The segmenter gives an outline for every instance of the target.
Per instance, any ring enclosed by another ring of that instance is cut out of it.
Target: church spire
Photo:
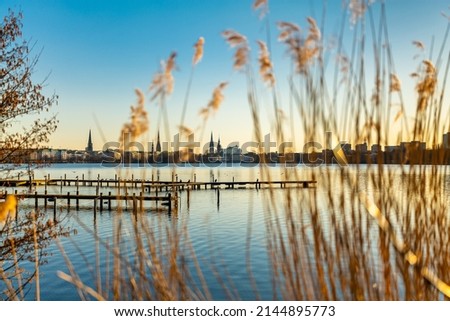
[[[160,136],[160,134],[158,130],[157,141],[156,148],[156,152],[160,153],[161,151]]]
[[[213,134],[211,131],[211,136],[209,146],[209,154],[214,154],[214,145]]]
[[[85,149],[86,152],[91,153],[93,152],[93,146],[91,134],[91,130],[89,130],[89,133],[87,147]]]
[[[222,151],[221,140],[220,142],[220,137],[219,135],[217,146],[217,153],[220,155]]]

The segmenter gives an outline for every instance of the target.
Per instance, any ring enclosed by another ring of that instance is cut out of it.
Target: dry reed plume
[[[207,106],[202,108],[199,112],[200,116],[201,116],[205,119],[209,118],[211,114],[213,114],[217,112],[224,99],[223,91],[229,83],[225,82],[221,82],[213,91],[212,96]]]
[[[204,43],[205,41],[203,37],[200,37],[194,46],[195,50],[193,58],[193,65],[195,65],[202,59],[203,55],[203,51]]]
[[[308,68],[315,58],[319,56],[321,36],[321,33],[314,19],[308,16],[307,20],[309,25],[309,31],[307,37],[303,38],[301,35],[301,31],[300,27],[292,23],[286,22],[278,22],[278,28],[280,29],[280,33],[278,37],[279,41],[284,42],[288,48],[288,51],[294,60],[297,72],[306,73]]]
[[[234,68],[237,70],[241,70],[248,63],[249,57],[250,48],[247,41],[246,37],[233,30],[225,30],[222,34],[226,41],[230,46],[232,48],[236,48],[234,55]]]
[[[173,92],[174,86],[174,78],[172,73],[176,67],[175,60],[177,54],[174,52],[172,52],[167,60],[161,62],[161,68],[160,72],[156,73],[153,78],[149,89],[153,94],[151,100],[155,99],[162,96],[169,95]]]
[[[259,70],[262,80],[270,87],[274,86],[275,82],[275,77],[273,73],[273,68],[272,63],[270,59],[270,55],[266,44],[262,41],[257,41],[258,44],[260,48],[259,63],[260,66]]]
[[[416,90],[419,96],[418,103],[417,107],[418,111],[424,111],[429,104],[429,102],[435,91],[437,82],[436,74],[436,70],[432,62],[428,60],[423,60],[423,64],[425,68],[423,69],[422,74],[416,87]]]
[[[252,6],[253,10],[258,11],[259,11],[260,18],[263,18],[267,13],[268,15],[269,9],[268,4],[268,0],[255,0]]]
[[[147,131],[149,127],[149,123],[147,111],[145,109],[145,96],[141,90],[137,89],[136,88],[135,92],[138,98],[136,106],[130,106],[131,115],[131,119],[129,123],[124,123],[119,140],[121,143],[129,135],[133,142],[140,136]]]

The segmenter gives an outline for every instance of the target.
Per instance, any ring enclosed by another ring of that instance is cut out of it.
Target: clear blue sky
[[[178,53],[178,69],[175,73],[175,91],[167,103],[172,126],[171,133],[179,122],[193,51],[192,46],[200,35],[206,39],[204,59],[197,67],[189,102],[186,125],[194,128],[201,122],[197,111],[210,100],[212,90],[222,81],[229,81],[230,85],[225,91],[225,100],[220,110],[207,124],[204,140],[208,139],[211,130],[222,138],[223,143],[248,140],[252,138],[251,120],[245,94],[244,76],[232,70],[232,53],[220,35],[223,30],[231,28],[245,34],[251,42],[253,57],[257,56],[256,39],[265,39],[266,35],[258,16],[251,8],[253,0],[140,0],[127,1],[69,0],[65,1],[45,0],[7,0],[0,3],[0,12],[4,15],[8,8],[23,11],[24,37],[37,42],[35,53],[43,49],[34,79],[39,80],[50,74],[45,91],[59,94],[59,105],[51,111],[57,113],[60,123],[57,132],[52,135],[50,145],[55,148],[74,148],[81,149],[86,146],[88,131],[92,129],[95,149],[100,149],[104,141],[117,140],[122,124],[129,119],[129,108],[136,100],[133,89],[140,88],[146,93],[153,75],[158,69],[160,60],[166,59],[172,50]],[[387,0],[388,20],[398,73],[403,80],[413,71],[418,61],[413,61],[411,40],[422,40],[427,46],[435,35],[435,43],[440,43],[447,21],[439,13],[448,10],[449,1],[444,0]],[[276,35],[275,21],[290,21],[305,26],[305,17],[312,16],[320,20],[322,1],[316,0],[269,0],[274,43]],[[325,35],[336,33],[341,11],[342,0],[328,0]],[[275,67],[281,70],[289,64],[284,46],[276,45],[273,54]],[[159,108],[153,103],[147,103],[150,116],[150,140],[155,136]],[[261,115],[265,119],[264,132],[270,132],[270,127],[266,119],[270,112],[268,107]],[[414,98],[406,97],[407,102]],[[348,27],[349,34],[353,31]]]

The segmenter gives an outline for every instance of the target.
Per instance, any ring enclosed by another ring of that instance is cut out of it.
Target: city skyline
[[[195,134],[183,141],[177,133],[173,140],[169,142],[162,141],[158,132],[156,141],[150,141],[146,143],[130,141],[130,146],[137,147],[136,143],[141,144],[143,149],[139,152],[157,153],[166,152],[172,153],[180,151],[188,145],[190,148],[195,146],[195,152],[202,154],[214,154],[231,147],[242,147],[243,152],[257,152],[259,148],[263,153],[281,152],[282,147],[286,148],[284,153],[300,153],[304,152],[306,147],[316,151],[336,150],[341,147],[344,151],[367,152],[373,152],[404,150],[410,145],[414,145],[418,150],[450,149],[450,131],[442,134],[441,141],[434,146],[427,146],[426,142],[416,141],[403,141],[396,145],[388,145],[366,142],[355,144],[350,143],[346,141],[335,141],[332,132],[325,132],[325,140],[321,141],[316,141],[304,142],[303,148],[299,149],[291,148],[289,141],[279,142],[273,141],[270,134],[264,135],[264,140],[260,142],[251,141],[241,142],[234,140],[223,143],[219,135],[214,140],[214,134],[211,130],[210,136],[210,140],[203,145],[199,142],[195,140]],[[81,149],[43,147],[42,150],[64,150],[83,151],[89,154],[110,150],[127,151],[127,147],[122,145],[118,142],[109,142],[96,148],[91,136],[91,130],[89,130],[86,147]]]
[[[251,10],[252,1],[244,1],[238,4],[233,1],[182,1],[160,2],[135,1],[130,4],[110,0],[107,5],[101,1],[34,1],[9,0],[1,3],[0,8],[4,13],[10,8],[24,13],[23,28],[24,37],[36,43],[35,55],[42,49],[36,79],[48,78],[45,91],[59,94],[59,105],[50,111],[57,114],[60,122],[48,145],[55,148],[83,149],[84,145],[74,133],[91,131],[95,142],[113,141],[119,136],[122,125],[129,120],[129,106],[135,104],[134,88],[141,88],[147,96],[146,106],[150,120],[150,129],[143,139],[147,141],[155,140],[157,131],[167,140],[166,133],[176,133],[188,81],[194,42],[201,36],[205,38],[205,53],[195,72],[185,125],[195,130],[202,122],[197,112],[207,104],[213,90],[218,83],[225,81],[229,83],[224,93],[224,101],[216,115],[208,120],[204,132],[220,132],[223,141],[250,141],[253,136],[253,126],[247,102],[243,75],[232,69],[232,53],[219,33],[227,29],[235,29],[248,37],[252,50],[252,61],[257,59],[256,39],[266,39],[266,33],[257,12]],[[422,1],[387,1],[387,15],[396,68],[405,90],[406,120],[414,116],[415,103],[414,80],[408,76],[430,50],[431,44],[441,42],[447,21],[439,12],[447,10],[445,1],[435,1],[433,7]],[[297,148],[301,148],[303,139],[300,126],[300,117],[296,111],[291,116],[286,81],[289,68],[289,60],[284,47],[277,43],[277,21],[291,21],[305,28],[307,16],[314,16],[321,25],[322,5],[320,1],[291,1],[281,2],[271,1],[270,14],[273,46],[272,57],[278,78],[285,82],[280,86],[282,110],[293,122]],[[167,132],[162,128],[158,108],[155,102],[150,102],[147,89],[154,74],[158,70],[160,61],[166,59],[174,50],[177,54],[177,69],[175,73],[175,91],[166,103],[171,115],[170,128]],[[262,131],[273,134],[271,123],[273,116],[270,97],[263,92],[264,86],[259,80],[257,84],[261,92]],[[333,34],[342,10],[341,1],[331,1],[326,9],[324,34]],[[412,45],[413,41],[422,41],[426,49],[422,54]],[[354,31],[349,23],[345,32],[346,38],[351,38]],[[443,125],[448,126],[448,115],[443,115]],[[397,143],[393,132],[390,144]],[[208,143],[207,134],[199,140]],[[32,120],[25,118],[20,126]]]

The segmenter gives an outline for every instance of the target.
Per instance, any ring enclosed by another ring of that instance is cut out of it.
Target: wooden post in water
[[[83,186],[85,186],[86,185],[84,173],[82,175]],[[77,179],[78,181],[78,176]]]
[[[125,187],[125,210],[128,210],[128,191]]]
[[[56,222],[57,220],[56,221],[57,205],[57,199],[55,196],[54,200],[53,213],[53,221]]]
[[[168,210],[169,214],[171,213],[172,205],[172,200],[171,193],[168,193]]]
[[[139,203],[139,210],[141,214],[143,211],[143,193],[141,190],[140,194]]]
[[[108,201],[108,211],[111,211],[111,191],[109,191],[109,192],[108,196],[109,194]]]
[[[44,206],[46,209],[47,207],[47,190],[45,190]]]
[[[35,210],[39,209],[38,208],[38,202],[37,191],[35,191]]]
[[[100,212],[104,211],[103,210],[103,193],[100,193],[100,197],[99,195],[100,199]]]
[[[117,175],[116,173],[115,175],[115,179],[114,177],[115,185],[116,187],[117,185],[117,180],[118,182]]]
[[[70,208],[70,192],[67,192],[67,204],[69,210]]]
[[[174,201],[174,205],[175,213],[178,213],[178,193],[179,192],[175,191]]]
[[[94,219],[96,219],[97,209],[97,197],[95,197],[94,200],[94,210],[93,208],[94,212]]]
[[[220,188],[217,188],[217,209],[219,209],[220,205]]]
[[[18,202],[16,202],[15,209],[15,214],[16,212],[15,219],[17,223],[18,217]],[[15,190],[15,194],[17,197],[17,190]]]
[[[76,200],[76,209],[78,212],[79,208],[79,196],[78,198],[79,194],[79,192],[77,189],[76,193],[76,197],[77,195]]]
[[[67,179],[67,175],[65,173],[64,175],[64,186],[66,186]]]
[[[190,189],[187,189],[187,209],[191,208],[190,207]]]
[[[137,204],[136,195],[137,194],[133,193],[132,199],[132,203],[133,209],[132,207],[133,215],[137,216]]]

